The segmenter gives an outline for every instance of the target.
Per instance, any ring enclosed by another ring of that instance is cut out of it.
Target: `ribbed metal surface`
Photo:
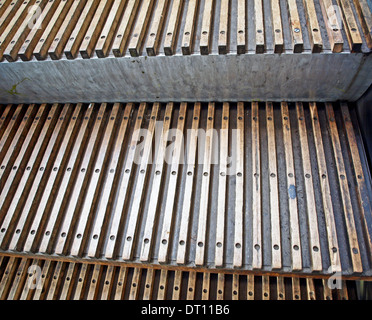
[[[338,280],[337,287],[331,280],[325,279],[277,277],[229,274],[158,270],[143,268],[136,268],[78,263],[61,262],[37,259],[6,257],[0,256],[0,300],[154,300],[317,300],[357,300],[355,281]]]
[[[315,273],[321,275],[342,271],[345,276],[371,276],[370,251],[371,220],[370,197],[371,183],[355,112],[345,104],[259,103],[216,103],[116,104],[63,105],[3,105],[0,127],[1,139],[1,193],[0,238],[2,251],[19,254],[58,256],[63,259],[89,259],[134,264],[151,264],[187,268],[217,268],[242,271]]]
[[[0,5],[0,58],[5,57],[8,61],[52,58],[59,59],[63,56],[73,59],[79,56],[83,58],[130,55],[134,56],[147,55],[199,54],[256,53],[346,52],[355,51],[369,52],[372,45],[371,36],[372,16],[366,0],[359,1],[339,0],[336,5],[331,0],[281,1],[257,0],[253,1],[237,0],[232,1],[196,0],[185,1],[181,0],[134,0],[122,1],[116,0],[46,1],[19,1],[1,0]]]

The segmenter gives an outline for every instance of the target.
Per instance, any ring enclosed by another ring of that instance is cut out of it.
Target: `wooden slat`
[[[22,176],[17,179],[17,170],[13,170],[5,183],[4,188],[0,196],[0,202],[2,206],[6,200],[11,200],[10,204],[2,221],[1,230],[7,230],[7,232],[0,232],[0,243],[4,246],[4,239],[11,235],[8,233],[14,231],[8,229],[13,227],[17,223],[15,219],[20,210],[19,206],[19,202],[23,203],[24,198],[26,195],[22,197],[22,194],[25,192],[32,195],[33,190],[29,193],[29,189],[33,175],[32,174],[33,169],[39,172],[45,168],[41,162],[40,164],[40,168],[33,168],[39,165],[39,157],[41,157],[43,153],[45,144],[49,137],[51,124],[58,116],[58,105],[54,104],[47,116],[52,120],[50,121],[46,120],[38,137],[37,127],[42,126],[41,121],[35,119],[28,136],[25,141],[26,145],[24,144],[21,151],[16,160],[13,168],[21,169],[21,164],[24,159],[27,158],[28,152],[26,151],[33,147],[27,163],[23,170],[18,174]],[[37,117],[43,117],[47,110],[46,105],[44,105],[38,113]],[[16,189],[13,194],[9,194],[11,187],[16,181],[18,182]],[[21,214],[20,219],[20,224],[23,225],[26,216]],[[21,229],[18,229],[14,232],[20,233]],[[12,226],[10,225],[13,220]]]
[[[204,155],[201,188],[200,205],[198,221],[196,248],[195,265],[204,265],[204,259],[206,243],[207,220],[208,218],[209,195],[211,164],[213,142],[214,144],[213,138],[214,130],[213,132],[215,104],[213,103],[209,103],[208,108],[207,123]]]
[[[194,32],[195,28],[195,23],[197,14],[197,10],[199,5],[199,0],[189,0],[188,2],[188,6],[183,34],[181,47],[183,55],[189,55],[192,53],[193,49]]]
[[[227,180],[226,176],[228,173],[227,163],[229,154],[229,107],[229,103],[225,102],[223,104],[221,124],[220,135],[219,168],[218,190],[217,213],[216,234],[215,257],[215,263],[216,267],[222,266],[224,261],[225,241],[225,224],[226,202],[226,184]]]
[[[117,201],[113,210],[112,222],[108,233],[110,241],[108,241],[105,250],[105,258],[112,258],[115,245],[121,217],[125,202],[133,169],[134,158],[136,154],[136,148],[138,141],[140,137],[140,131],[144,116],[147,105],[146,103],[141,103],[139,107],[133,133],[131,140],[126,162],[123,170],[125,174],[119,184],[118,188],[118,192],[121,196],[117,200]]]
[[[262,300],[270,300],[270,285],[269,276],[264,276],[266,275],[262,276]]]
[[[167,261],[170,238],[172,230],[172,224],[174,216],[174,206],[176,195],[177,189],[177,182],[179,175],[181,155],[183,145],[183,138],[186,115],[187,107],[187,103],[181,103],[178,118],[177,127],[177,131],[175,139],[173,153],[171,161],[171,174],[169,178],[167,195],[163,221],[161,235],[161,241],[158,258],[159,263]]]
[[[27,276],[27,269],[31,261],[26,258],[22,258],[18,267],[17,272],[12,282],[12,286],[9,293],[7,297],[7,300],[18,300],[20,293],[21,295],[21,290],[24,282]]]
[[[102,58],[106,57],[109,53],[110,47],[111,45],[124,10],[127,0],[115,0],[112,6],[99,37],[97,42],[95,46],[95,51],[98,57]]]
[[[104,24],[111,8],[112,0],[101,0],[96,10],[92,19],[86,32],[83,40],[79,48],[79,51],[82,57],[86,59],[91,57],[101,32],[104,26]]]
[[[29,252],[35,239],[37,235],[36,231],[40,229],[39,228],[49,197],[52,192],[53,186],[57,180],[57,176],[60,171],[58,169],[63,167],[64,158],[66,150],[72,141],[73,133],[75,126],[77,122],[73,119],[77,119],[80,113],[82,104],[79,104],[74,107],[74,112],[70,121],[62,142],[55,160],[52,167],[58,170],[52,170],[49,176],[48,181],[45,186],[41,199],[38,205],[35,209],[36,212],[31,225],[29,233],[25,242],[24,251]],[[11,242],[10,249],[15,248],[17,244],[14,237]]]
[[[311,278],[306,278],[307,292],[307,299],[310,300],[316,300],[315,288],[313,279]]]
[[[27,277],[25,283],[23,287],[22,293],[19,299],[20,300],[30,300],[30,296],[32,295],[33,291],[37,285],[40,278],[37,277],[39,276],[37,273],[37,268],[41,268],[39,267],[40,262],[38,259],[34,259],[31,264],[29,268],[27,270]],[[36,275],[36,278],[33,276]]]
[[[246,1],[244,0],[237,0],[237,53],[240,54],[244,54],[246,51]]]
[[[281,12],[279,0],[272,0],[271,3],[272,20],[273,28],[274,51],[276,53],[282,53],[284,48],[284,43],[282,25],[281,16]]]
[[[0,159],[1,165],[0,170],[4,170],[5,166],[12,154],[16,145],[20,140],[19,138],[21,134],[22,130],[25,130],[25,126],[30,120],[23,118],[23,124],[19,122],[23,115],[23,105],[21,104],[16,107],[9,104],[7,108],[8,112],[4,111],[1,118],[1,129],[5,129],[1,137],[0,144]],[[15,109],[13,114],[9,113],[11,109]],[[6,123],[6,119],[9,114],[9,121],[10,122]],[[28,108],[29,115],[33,108]],[[2,177],[4,172],[1,172],[0,177]],[[8,148],[10,145],[14,146],[10,149]],[[15,137],[18,136],[18,138]]]
[[[360,52],[361,50],[362,43],[362,39],[358,29],[358,26],[352,10],[350,0],[338,0],[337,2],[338,4],[341,8],[342,13],[343,23],[345,27],[346,35],[349,43],[350,49],[351,51],[356,52]]]
[[[46,252],[48,248],[48,245],[52,237],[52,233],[54,230],[63,199],[65,198],[66,192],[68,192],[68,188],[73,181],[73,177],[72,173],[73,169],[82,156],[82,154],[84,151],[84,144],[82,144],[83,139],[86,138],[86,133],[89,120],[93,109],[91,104],[87,111],[86,111],[79,130],[78,136],[77,136],[69,159],[67,165],[64,169],[66,171],[63,177],[63,179],[59,186],[57,196],[52,208],[51,207],[47,224],[41,239],[40,247],[38,248],[39,252]],[[25,251],[29,250],[33,246],[31,241],[35,238],[30,234],[24,249]]]
[[[54,60],[59,59],[62,57],[64,47],[69,39],[72,32],[83,10],[87,0],[74,0],[74,1],[70,8],[64,20],[55,36],[53,41],[49,47],[48,52],[49,56]]]
[[[166,295],[168,278],[168,270],[166,269],[162,269],[160,273],[159,286],[158,291],[157,300],[164,300],[166,299]]]
[[[175,273],[173,287],[173,291],[172,300],[179,300],[181,296],[182,280],[182,271],[180,270],[176,270]]]
[[[13,277],[16,270],[16,258],[14,257],[10,257],[7,264],[2,278],[0,284],[0,300],[5,300],[8,292],[9,290],[9,286],[11,285],[11,281]]]
[[[97,265],[94,265],[92,276],[90,280],[89,288],[87,298],[87,300],[96,300],[97,292],[97,287],[99,283],[101,269],[101,265],[99,264],[95,264]]]
[[[339,136],[332,105],[331,103],[326,103],[326,107],[329,129],[332,142],[332,146],[338,175],[338,183],[340,188],[343,210],[346,226],[349,242],[351,259],[354,272],[362,272],[363,268],[360,253],[357,233],[355,225],[354,216],[351,200],[346,172],[341,147]]]
[[[112,284],[114,277],[114,266],[110,265],[111,266],[107,266],[107,268],[105,278],[103,284],[102,292],[100,298],[100,300],[109,300],[110,298],[111,291],[113,287]]]
[[[18,185],[21,173],[24,172],[23,176],[24,176],[27,182],[31,170],[26,169],[26,162],[30,155],[35,144],[39,142],[36,149],[38,151],[40,147],[40,144],[44,137],[42,135],[38,141],[38,135],[44,122],[40,119],[44,119],[47,112],[47,108],[45,104],[40,106],[36,116],[34,119],[20,150],[13,164],[10,172],[5,182],[2,182],[3,186],[0,196],[0,207],[6,212],[10,205],[14,204],[15,199],[12,203],[8,203],[12,201],[11,193],[16,187],[18,189],[23,187],[23,185]],[[6,215],[3,219],[1,228],[0,229],[0,243],[2,243],[6,233],[9,231],[8,228],[12,217],[10,215]],[[33,157],[28,164],[28,167],[32,168],[32,165],[36,157],[33,153]],[[4,169],[0,172],[3,173]],[[47,127],[50,124],[46,124]],[[44,134],[46,133],[44,129]]]
[[[35,290],[35,292],[33,296],[33,300],[39,300],[44,291],[48,281],[48,277],[47,279],[48,274],[51,264],[51,260],[45,260],[41,273],[41,279],[40,277],[39,283]]]
[[[52,1],[47,3],[43,11],[36,21],[34,27],[30,31],[23,43],[21,43],[18,51],[18,55],[23,61],[30,60],[32,56],[33,51],[44,31],[52,17],[58,6],[58,1]],[[14,60],[17,58],[13,58]]]
[[[226,54],[228,49],[228,45],[229,23],[229,18],[230,0],[221,0],[220,14],[219,19],[219,27],[218,46],[218,50],[219,54]]]
[[[341,289],[337,290],[337,292],[339,300],[347,300],[349,299],[348,296],[347,284],[345,280],[342,280],[342,282]]]
[[[51,283],[48,289],[48,293],[46,299],[47,300],[54,300],[55,298],[55,293],[57,289],[57,286],[63,263],[62,261],[58,261],[56,264],[53,275],[53,278],[51,279]]]
[[[64,135],[64,130],[69,119],[68,115],[72,110],[70,105],[66,104],[59,115],[56,109],[59,105],[54,105],[46,121],[46,126],[44,126],[41,136],[39,136],[38,143],[42,141],[42,135],[45,135],[50,126],[54,126],[53,131],[49,139],[48,144],[43,154],[41,152],[37,153],[37,145],[35,145],[34,151],[30,158],[26,168],[26,172],[23,174],[19,189],[17,189],[14,199],[7,213],[13,216],[17,209],[18,201],[22,192],[25,192],[24,189],[31,170],[27,170],[27,168],[32,168],[37,160],[37,158],[42,156],[41,162],[38,164],[39,168],[33,181],[31,187],[27,193],[27,197],[24,204],[22,211],[10,242],[9,249],[14,250],[25,228],[27,228],[26,222],[33,210],[33,206],[35,205],[35,198],[42,180],[50,172],[51,163],[54,159],[54,152],[56,145],[60,139],[60,135]],[[57,122],[54,125],[54,118],[57,118]],[[37,231],[33,229],[34,234]],[[45,138],[47,141],[48,137]]]
[[[84,263],[81,266],[79,274],[77,278],[77,284],[75,288],[74,294],[72,299],[75,300],[80,300],[83,288],[85,282],[85,278],[87,274],[87,270],[89,266],[88,264]]]
[[[210,273],[206,272],[204,273],[203,274],[202,291],[202,296],[201,300],[209,300],[210,282]]]
[[[42,11],[47,3],[46,1],[37,1],[32,6],[28,7],[27,14],[23,19],[19,21],[19,26],[17,31],[11,39],[10,43],[4,49],[3,56],[10,62],[14,62],[17,58],[18,52],[22,45],[25,40],[32,30],[30,27],[30,21],[32,24],[32,20],[36,14]],[[34,26],[33,29],[36,30],[37,26]],[[50,6],[50,3],[47,4]]]
[[[129,300],[137,300],[138,298],[139,291],[138,288],[139,288],[142,271],[142,269],[138,268],[134,268],[134,270],[131,284],[129,296]]]
[[[154,269],[147,269],[146,279],[145,283],[145,287],[142,300],[148,300],[152,299],[153,286],[155,271]]]
[[[225,275],[222,273],[218,273],[217,286],[217,300],[224,300],[224,293],[225,279]]]
[[[341,272],[341,266],[338,242],[336,226],[335,223],[333,207],[329,182],[327,167],[323,144],[322,135],[319,122],[319,118],[316,103],[310,103],[310,109],[315,146],[316,150],[319,175],[319,179],[321,184],[321,188],[324,214],[326,222],[329,250],[329,254],[331,262],[332,272]]]
[[[248,275],[247,276],[247,300],[254,300],[255,296],[254,291],[254,275],[250,274]]]
[[[164,43],[164,51],[165,55],[171,55],[175,54],[175,50],[177,42],[178,34],[178,30],[180,22],[180,18],[183,6],[183,0],[174,0],[173,2],[167,29],[165,36]]]
[[[71,34],[70,37],[65,46],[64,51],[65,54],[68,59],[72,59],[76,58],[77,54],[78,54],[79,48],[83,40],[91,22],[98,5],[100,1],[94,0],[88,0],[76,24],[74,29]]]
[[[128,0],[128,2],[124,14],[120,23],[113,42],[112,49],[113,54],[117,57],[122,57],[125,53],[125,49],[131,28],[134,20],[136,16],[136,14],[140,1],[134,0]]]
[[[257,102],[252,102],[251,124],[252,128],[251,130],[252,136],[252,206],[252,211],[253,221],[252,230],[253,233],[252,238],[253,244],[252,253],[252,266],[254,269],[258,269],[262,267],[262,223],[261,200],[261,168],[260,141],[259,118],[259,106]]]
[[[323,45],[320,29],[318,21],[315,7],[314,2],[314,0],[303,0],[305,10],[307,25],[311,47],[313,53],[318,53],[322,51]]]
[[[58,299],[61,300],[66,300],[69,298],[69,294],[71,290],[71,285],[74,279],[73,280],[74,271],[76,264],[72,262],[68,264],[68,268],[66,274],[66,276],[64,280],[62,290],[60,295]]]
[[[333,300],[332,296],[332,292],[328,285],[328,279],[324,279],[322,280],[323,286],[323,300]]]
[[[153,0],[143,0],[139,15],[136,24],[134,28],[132,37],[129,43],[128,49],[131,56],[135,57],[139,56],[142,44],[143,39],[144,39],[148,23],[151,13],[154,2]]]
[[[141,249],[140,260],[143,261],[148,261],[150,257],[150,252],[153,245],[153,237],[156,215],[160,209],[159,204],[162,180],[165,178],[164,170],[165,158],[166,154],[165,154],[168,142],[169,134],[169,129],[171,124],[173,109],[173,103],[168,103],[165,112],[162,130],[159,139],[159,145],[154,166],[155,166],[154,177],[152,181],[151,193],[149,203],[149,208],[147,214]],[[165,238],[161,238],[161,244],[166,245],[168,240]]]
[[[277,278],[277,300],[285,300],[285,291],[284,278],[280,276],[278,277]]]
[[[236,157],[236,177],[235,200],[235,208],[234,217],[235,221],[234,228],[234,250],[233,265],[236,267],[241,267],[243,262],[243,254],[244,232],[244,152],[245,148],[244,139],[244,102],[238,102],[237,107],[237,116]]]
[[[295,300],[301,300],[300,282],[300,279],[296,277],[293,277],[292,280],[292,299]]]
[[[364,235],[367,241],[368,252],[370,253],[370,258],[371,260],[372,247],[372,243],[371,234],[366,217],[371,215],[372,211],[371,204],[369,198],[366,182],[362,167],[360,155],[354,130],[350,115],[349,109],[347,103],[341,103],[341,110],[343,118],[343,122],[346,130],[346,135],[350,152],[356,183],[357,181],[357,194],[359,202],[359,207],[361,212],[362,222],[364,226]]]
[[[0,182],[1,191],[3,190],[4,184],[3,179],[6,179],[10,166],[16,158],[19,151],[21,147],[24,143],[23,137],[27,135],[27,131],[30,127],[30,124],[33,123],[33,116],[38,108],[32,103],[27,109],[26,114],[23,114],[22,109],[23,105],[19,105],[14,113],[0,142],[0,149],[3,153],[0,153],[1,160],[0,175]],[[34,130],[32,126],[30,130]],[[13,126],[16,132],[13,131]]]
[[[256,53],[264,53],[265,49],[265,32],[264,23],[263,8],[263,4],[262,0],[254,0],[254,10],[255,30],[256,51]]]
[[[114,300],[121,300],[126,286],[127,281],[127,277],[128,271],[127,267],[122,266],[120,269],[115,292]]]
[[[110,151],[110,146],[113,144],[115,136],[115,131],[114,129],[116,122],[117,115],[119,111],[120,105],[116,103],[111,110],[99,150],[98,149],[98,154],[93,167],[92,177],[90,179],[85,198],[83,201],[81,212],[79,218],[75,223],[77,226],[74,232],[72,247],[71,246],[70,254],[74,256],[78,256],[83,244],[83,238],[87,238],[88,235],[84,235],[88,221],[88,220],[94,201],[93,201],[97,194],[99,194],[99,183],[105,174],[104,168],[104,164],[109,161]],[[102,110],[102,119],[104,114],[104,110]]]
[[[239,300],[239,274],[233,274],[232,277],[232,300]]]
[[[300,21],[296,0],[288,0],[287,3],[289,18],[290,28],[292,37],[293,47],[293,52],[296,53],[301,53],[303,50],[303,39]]]
[[[269,185],[270,191],[270,210],[271,224],[272,260],[271,264],[273,269],[278,269],[282,268],[282,260],[281,253],[282,249],[281,244],[281,237],[280,214],[279,198],[278,173],[277,163],[276,142],[275,134],[274,115],[273,107],[272,103],[268,102],[266,104],[266,120],[267,126],[268,148]]]
[[[12,40],[13,36],[15,35],[19,28],[22,21],[24,21],[28,14],[28,8],[34,4],[36,0],[24,0],[18,8],[15,14],[12,18],[7,24],[5,29],[4,29],[0,35],[0,62],[3,58],[3,54],[5,50],[8,45]]]
[[[187,291],[187,295],[186,300],[194,300],[195,292],[196,274],[196,272],[194,271],[190,271],[189,273],[188,282]]]
[[[210,50],[210,45],[212,37],[211,32],[211,30],[213,18],[214,0],[205,0],[203,12],[201,31],[200,40],[200,53],[203,55],[208,55]]]
[[[197,143],[199,122],[201,105],[200,103],[194,103],[193,119],[187,153],[187,161],[186,163],[187,169],[184,193],[184,197],[181,217],[180,230],[178,242],[177,259],[177,264],[184,264],[185,262],[186,250],[189,245],[189,239],[188,235],[189,231],[189,223],[191,211],[191,201],[195,169],[194,166],[196,162]]]
[[[301,103],[296,103],[298,122],[301,150],[302,162],[304,177],[307,211],[310,250],[310,254],[312,263],[312,269],[315,271],[322,271],[322,263],[319,232],[316,206],[312,173],[312,169],[310,155],[307,132],[303,107]]]
[[[283,142],[285,151],[287,182],[288,194],[289,210],[290,230],[291,244],[292,266],[292,270],[302,270],[302,253],[299,223],[297,200],[297,196],[294,161],[292,142],[290,122],[289,116],[289,112],[287,103],[283,102],[281,104],[282,125],[283,131]]]
[[[369,48],[370,49],[372,49],[372,13],[370,8],[367,2],[367,0],[353,0],[354,6],[356,10],[366,41]]]
[[[88,168],[92,165],[91,163],[94,158],[94,154],[97,148],[97,141],[99,141],[99,133],[103,122],[102,119],[104,115],[107,105],[106,103],[102,103],[100,107],[97,116],[95,120],[93,129],[90,135],[87,147],[84,154],[82,161],[79,167],[79,171],[77,174],[76,180],[73,188],[61,226],[57,235],[56,236],[56,241],[55,254],[62,254],[64,251],[66,242],[69,237],[69,235],[74,227],[72,223],[74,217],[74,213],[81,201],[80,192],[85,190],[87,178],[86,179]],[[95,106],[91,106],[92,108]]]
[[[343,48],[343,37],[341,33],[341,27],[339,24],[337,15],[335,10],[333,6],[332,0],[321,0],[320,3],[323,16],[325,23],[329,41],[331,48],[332,52],[342,52]]]
[[[137,178],[137,182],[130,213],[129,212],[128,226],[126,232],[124,245],[123,250],[122,258],[125,260],[130,260],[132,255],[133,245],[135,239],[141,207],[142,200],[144,187],[148,169],[148,162],[152,144],[153,144],[153,139],[155,127],[156,120],[160,107],[160,103],[154,103],[153,106],[151,116],[149,123],[148,129],[144,144],[143,153],[139,167],[139,172]]]
[[[155,56],[158,52],[159,40],[160,42],[161,37],[161,33],[166,15],[168,4],[168,0],[158,0],[156,8],[154,12],[154,16],[149,32],[149,37],[146,44],[146,49],[147,55],[151,56]]]
[[[8,115],[10,120],[10,116],[11,112],[9,112],[15,108],[12,104],[8,104],[5,108],[5,109],[2,114],[0,120],[0,139],[1,137],[2,139],[3,133],[4,135],[7,130],[8,125],[6,124]],[[2,149],[3,145],[3,144],[1,144],[0,146]]]
[[[96,217],[90,237],[90,241],[88,249],[88,256],[93,258],[96,254],[98,243],[102,234],[102,229],[104,220],[106,213],[107,208],[109,204],[110,195],[114,189],[114,181],[116,174],[120,168],[120,159],[125,151],[124,148],[124,141],[126,134],[128,126],[129,118],[133,107],[133,103],[128,103],[125,108],[121,121],[120,127],[118,132],[116,135],[116,139],[114,147],[113,146],[112,156],[108,165],[109,173],[106,179],[105,178],[103,189],[101,195],[101,199],[98,206],[97,211]]]
[[[33,51],[33,55],[39,60],[42,60],[46,58],[48,53],[49,48],[54,40],[55,36],[65,17],[68,11],[72,4],[72,1],[62,1],[57,8],[49,22],[47,26],[35,47]],[[32,57],[28,55],[24,58],[29,59]]]
[[[21,2],[19,1],[8,0],[4,1],[4,0],[1,2],[0,13],[0,34],[2,33],[5,28],[16,12],[21,4]]]

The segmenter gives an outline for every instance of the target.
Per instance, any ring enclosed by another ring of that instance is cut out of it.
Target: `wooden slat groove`
[[[195,169],[197,146],[198,136],[198,132],[201,104],[196,102],[194,105],[193,118],[187,154],[187,168],[184,197],[181,217],[180,230],[178,242],[177,259],[177,264],[184,264],[186,257],[186,250],[189,245],[189,239],[188,235],[189,231],[189,226],[191,211],[191,199],[193,191],[193,185]]]
[[[354,214],[352,206],[345,166],[342,154],[341,145],[332,104],[330,103],[326,103],[326,108],[329,132],[331,137],[333,152],[337,169],[338,179],[342,202],[342,206],[345,220],[349,243],[352,265],[354,272],[362,272],[363,268],[361,259],[357,233],[355,225]]]
[[[149,37],[146,44],[146,49],[147,55],[152,56],[156,56],[158,52],[159,48],[159,43],[161,38],[161,34],[167,11],[169,0],[158,0],[156,8],[154,12],[154,16],[149,32]]]
[[[220,156],[219,163],[218,196],[217,211],[216,238],[215,251],[215,263],[216,267],[222,266],[224,262],[225,241],[225,221],[226,203],[227,175],[229,174],[227,165],[229,154],[229,109],[229,103],[224,102],[223,106],[221,124],[219,139],[220,148],[219,152]]]
[[[153,106],[150,120],[147,133],[145,139],[144,145],[143,152],[139,166],[139,170],[135,192],[133,197],[133,201],[128,221],[123,250],[122,256],[123,260],[130,260],[132,255],[133,248],[133,244],[136,232],[138,226],[138,222],[141,209],[141,205],[146,178],[148,170],[148,162],[154,135],[155,125],[157,116],[159,111],[160,105],[159,103],[155,103]]]
[[[189,0],[188,3],[188,7],[187,12],[183,34],[181,47],[183,55],[189,55],[192,53],[193,49],[195,25],[196,17],[198,9],[199,4],[199,0]]]
[[[145,36],[152,9],[154,2],[153,0],[143,0],[142,3],[137,21],[133,31],[133,34],[128,46],[129,53],[132,57],[136,57],[140,55],[140,51],[142,46],[142,42]]]
[[[252,258],[252,269],[260,269],[262,266],[262,224],[261,191],[261,161],[259,119],[259,107],[258,102],[252,102],[251,109],[252,107],[251,120],[252,148],[252,211],[253,220],[252,221]]]
[[[321,188],[323,203],[323,207],[326,223],[328,239],[329,253],[331,264],[332,272],[341,272],[341,265],[337,233],[335,222],[331,193],[329,182],[329,176],[327,171],[327,167],[323,144],[317,109],[316,103],[310,103],[310,113],[311,115],[313,132],[318,164],[319,172],[319,179],[321,184]]]
[[[204,259],[205,253],[206,241],[206,237],[209,203],[209,197],[211,165],[212,156],[213,140],[214,130],[213,132],[215,107],[214,103],[209,103],[208,107],[208,111],[206,132],[205,145],[203,165],[203,176],[201,184],[202,184],[201,188],[200,205],[198,221],[197,238],[196,244],[195,265],[203,265],[205,261]]]
[[[322,271],[322,263],[320,241],[318,222],[315,198],[311,163],[308,139],[304,112],[302,103],[296,103],[297,116],[301,148],[302,163],[306,198],[307,214],[307,219],[308,221],[310,253],[312,264],[312,269],[315,271]]]
[[[272,260],[271,264],[273,269],[282,269],[282,260],[281,231],[280,218],[279,195],[278,176],[277,159],[276,142],[274,120],[274,114],[273,107],[272,103],[268,102],[266,104],[266,120],[267,126],[268,148],[269,181],[270,195],[270,206],[271,228],[271,240],[272,244],[271,248],[272,252]]]
[[[210,52],[210,48],[212,36],[211,35],[213,22],[214,6],[214,0],[205,0],[203,12],[201,31],[200,40],[200,53],[203,55],[208,55]]]
[[[148,261],[150,257],[150,252],[153,245],[153,237],[156,217],[160,209],[159,204],[162,180],[165,178],[164,169],[166,153],[165,155],[169,137],[169,130],[171,125],[173,109],[173,103],[168,103],[166,107],[161,134],[159,138],[159,146],[156,154],[154,177],[152,183],[149,207],[147,214],[145,228],[142,242],[140,260],[143,261]],[[165,238],[161,238],[161,244],[165,245],[169,241]]]
[[[165,36],[164,43],[164,51],[165,55],[171,55],[175,54],[175,50],[177,42],[179,25],[180,23],[180,17],[182,12],[183,6],[183,0],[174,0],[173,3],[170,13],[170,16]]]
[[[161,245],[159,250],[158,261],[162,263],[166,263],[168,256],[168,251],[171,233],[172,233],[172,223],[174,219],[174,206],[177,188],[177,182],[178,180],[180,167],[179,164],[181,157],[183,142],[183,138],[186,115],[187,107],[187,103],[181,103],[179,112],[178,116],[177,129],[174,145],[173,155],[171,161],[171,174],[168,185],[168,189],[161,234]]]
[[[300,233],[297,199],[296,193],[297,193],[295,174],[294,160],[290,120],[289,115],[288,104],[282,101],[281,106],[282,123],[283,137],[283,141],[285,152],[287,182],[288,193],[289,213],[291,245],[292,270],[302,270],[302,251]]]

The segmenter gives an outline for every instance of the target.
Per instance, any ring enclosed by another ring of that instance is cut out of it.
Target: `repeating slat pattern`
[[[0,6],[0,61],[60,59],[64,57],[70,59],[115,56],[139,56],[207,54],[244,54],[250,51],[260,54],[264,53],[341,52],[370,52],[372,48],[371,28],[372,24],[372,14],[366,1],[337,0],[337,4],[329,0],[304,0],[266,1],[256,0],[251,3],[244,0],[223,0],[217,2],[213,0],[146,0],[141,1],[129,0],[122,1],[112,0],[55,0],[5,1]]]
[[[0,262],[0,300],[135,300],[188,300],[192,299],[201,300],[308,300],[357,300],[355,283],[351,280],[343,281],[341,288],[329,288],[327,280],[308,278],[299,278],[262,276],[213,273],[169,271],[164,269],[160,270],[141,268],[127,268],[95,264],[54,261],[38,259],[14,258],[4,257]],[[201,290],[194,290],[197,285]]]
[[[271,272],[295,272],[329,274],[342,271],[344,275],[371,276],[371,185],[356,116],[353,108],[344,103],[215,103],[170,103],[45,104],[39,105],[0,106],[0,247],[3,252],[27,253],[38,257],[59,255],[64,259],[87,259],[134,264],[161,264],[172,266],[250,270],[254,269]]]

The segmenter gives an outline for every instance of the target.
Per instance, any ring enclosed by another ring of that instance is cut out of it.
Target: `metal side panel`
[[[64,103],[93,102],[188,101],[283,101],[331,101],[342,100],[353,101],[359,98],[372,83],[372,56],[360,54],[288,54],[284,55],[268,54],[249,54],[245,55],[208,55],[141,57],[136,58],[128,57],[119,58],[62,60],[54,61],[38,61],[7,63],[0,64],[0,103],[32,103],[59,102]]]
[[[371,277],[371,180],[354,107],[344,103],[230,102],[188,103],[109,103],[2,106],[0,129],[1,162],[0,167],[0,251],[9,255],[23,255],[73,261],[85,261],[165,268],[232,271],[242,273],[250,271],[273,274],[309,274],[320,277],[340,272],[346,277]]]

